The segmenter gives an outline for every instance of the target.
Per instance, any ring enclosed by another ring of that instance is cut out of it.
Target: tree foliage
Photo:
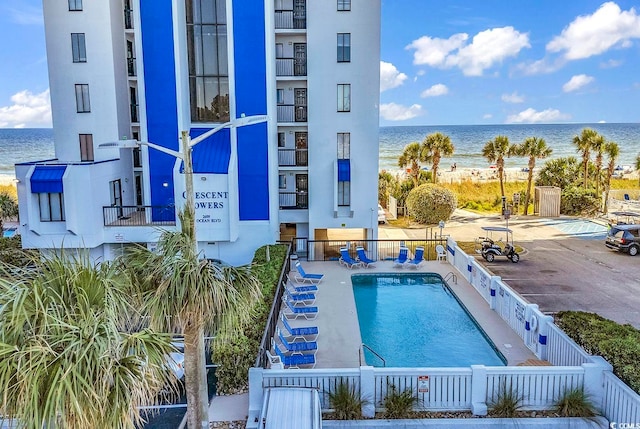
[[[407,197],[407,207],[411,216],[419,223],[428,224],[437,224],[441,219],[445,221],[449,219],[457,206],[457,200],[455,195],[449,190],[439,186],[430,184],[424,184],[412,190]]]
[[[486,158],[491,163],[495,163],[497,168],[499,181],[501,190],[501,196],[505,197],[504,186],[504,172],[505,158],[515,154],[518,146],[510,144],[508,137],[504,136],[497,136],[492,140],[488,141],[482,149],[482,156]]]
[[[18,216],[18,204],[16,199],[6,191],[0,191],[0,232],[2,229],[3,221],[7,219],[14,218]]]
[[[581,169],[580,165],[575,157],[569,157],[552,159],[548,161],[543,165],[538,174],[535,182],[536,186],[555,186],[564,189],[579,183],[579,178]]]
[[[422,158],[425,162],[432,164],[432,175],[433,183],[437,183],[437,173],[440,161],[443,156],[446,157],[451,156],[454,152],[454,146],[451,141],[450,137],[439,132],[428,135],[425,139],[424,139],[421,146]]]
[[[553,149],[547,147],[545,139],[534,137],[529,137],[521,144],[516,146],[515,153],[519,156],[528,157],[528,172],[527,189],[524,204],[524,215],[528,215],[528,210],[530,199],[533,176],[533,172],[536,164],[536,159],[542,159],[551,155]]]

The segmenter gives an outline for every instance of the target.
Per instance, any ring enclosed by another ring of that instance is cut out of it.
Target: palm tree
[[[15,199],[10,195],[6,192],[0,192],[0,231],[2,231],[3,221],[5,219],[14,217],[18,215],[18,205]]]
[[[603,153],[605,148],[606,142],[603,136],[597,133],[591,142],[591,150],[595,152],[596,156],[595,162],[596,166],[596,195],[600,194],[599,193],[600,184],[602,180],[602,175]]]
[[[635,160],[635,164],[634,165],[635,169],[639,174],[639,186],[640,184],[640,154],[638,154]]]
[[[147,330],[128,332],[138,313],[130,301],[130,281],[114,264],[103,263],[95,266],[86,252],[74,257],[62,254],[43,260],[33,258],[31,270],[22,269],[2,263],[0,269],[0,386],[3,393],[1,405],[2,412],[20,421],[20,427],[33,428],[51,427],[77,429],[128,428],[140,427],[142,420],[138,407],[157,404],[159,391],[165,386],[175,392],[177,379],[167,368],[167,357],[173,349],[170,336]]]
[[[416,142],[412,142],[405,147],[400,157],[399,156],[398,164],[400,168],[410,168],[409,176],[413,179],[414,187],[418,186],[418,180],[420,172],[420,163],[422,160],[422,153],[421,149],[420,144]]]
[[[512,155],[516,153],[516,146],[509,143],[508,137],[504,136],[497,136],[492,140],[488,141],[482,149],[482,156],[486,158],[491,163],[495,162],[498,172],[501,191],[501,197],[505,196],[503,179],[504,173],[504,158]]]
[[[454,146],[451,142],[450,137],[439,132],[428,135],[423,141],[421,147],[421,158],[428,162],[432,162],[432,173],[433,183],[437,183],[437,171],[442,156],[448,157],[452,155],[454,151]]]
[[[144,313],[149,315],[150,326],[166,332],[183,332],[185,345],[185,386],[187,401],[187,421],[190,428],[208,427],[207,392],[205,361],[204,333],[219,335],[227,334],[250,319],[252,305],[262,297],[260,284],[247,267],[224,267],[205,259],[200,259],[196,248],[193,227],[193,209],[188,204],[179,215],[182,227],[181,231],[162,233],[155,254],[142,246],[130,249],[124,256],[124,262],[141,291]]]
[[[590,151],[593,146],[593,142],[597,136],[597,132],[589,128],[582,129],[581,136],[576,135],[573,139],[573,143],[577,150],[582,155],[583,173],[583,187],[586,189],[588,186],[588,173],[590,158]]]
[[[610,189],[610,182],[615,170],[615,165],[620,152],[618,144],[614,142],[606,142],[603,149],[607,156],[609,160],[607,166],[607,174],[605,184],[605,193],[603,213],[608,214],[608,201]]]
[[[544,159],[551,155],[552,149],[546,146],[546,142],[544,139],[536,137],[528,137],[522,144],[518,146],[516,150],[518,155],[521,156],[528,157],[528,175],[527,190],[525,198],[523,215],[528,215],[528,210],[534,169],[536,163],[536,159]]]

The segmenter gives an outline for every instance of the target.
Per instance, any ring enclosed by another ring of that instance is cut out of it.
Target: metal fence
[[[111,227],[157,226],[172,226],[176,225],[175,216],[175,206],[103,206],[103,216],[104,226]]]

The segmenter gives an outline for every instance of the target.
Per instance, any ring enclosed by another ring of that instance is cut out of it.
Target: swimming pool
[[[388,273],[384,274],[356,274],[351,277],[362,339],[364,343],[385,359],[387,367],[466,367],[476,364],[495,366],[506,366],[506,360],[491,342],[438,274],[429,273],[405,274]],[[365,359],[368,365],[383,366],[383,362],[365,348]]]
[[[3,229],[3,234],[1,235],[5,238],[13,237],[17,232],[17,228],[6,228],[8,229]]]

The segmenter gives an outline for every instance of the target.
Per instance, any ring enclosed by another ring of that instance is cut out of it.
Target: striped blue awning
[[[57,166],[36,166],[34,171],[30,178],[31,186],[31,193],[63,193],[63,183],[62,179],[67,165]]]
[[[348,159],[339,159],[338,162],[338,181],[342,182],[346,181],[350,181],[350,160]]]
[[[230,133],[228,129],[223,129],[193,147],[192,157],[193,161],[193,171],[197,174],[228,174],[231,151],[230,138]],[[209,130],[207,129],[192,129],[190,134],[193,139]],[[183,173],[184,163],[180,166],[180,172]]]

